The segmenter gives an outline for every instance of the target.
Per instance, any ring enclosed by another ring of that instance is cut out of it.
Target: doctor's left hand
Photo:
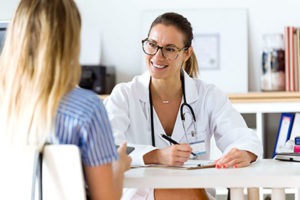
[[[242,150],[235,148],[233,148],[226,154],[216,161],[216,168],[228,168],[232,167],[237,168],[249,166],[251,162],[255,161],[257,157],[256,155],[248,151]]]

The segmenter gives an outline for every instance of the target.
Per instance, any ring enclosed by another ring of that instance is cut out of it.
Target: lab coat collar
[[[184,71],[183,70],[184,75],[185,85],[185,90],[187,103],[192,103],[196,101],[199,97],[199,95],[196,84],[196,81],[192,78]],[[150,75],[148,71],[147,71],[137,78],[137,81],[141,83],[138,86],[138,91],[139,99],[144,102],[149,102],[149,87]]]
[[[199,99],[199,90],[197,88],[197,81],[196,81],[192,78],[184,71],[183,70],[184,75],[185,85],[185,90],[186,100],[188,104],[190,104],[194,102],[198,99]]]
[[[137,89],[138,91],[137,96],[138,94],[138,100],[139,98],[142,102],[149,103],[149,89],[150,75],[148,71],[145,72],[141,75],[137,77],[137,80],[140,84],[137,85]]]

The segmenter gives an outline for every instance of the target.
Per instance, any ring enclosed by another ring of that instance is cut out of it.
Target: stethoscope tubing
[[[185,88],[185,84],[184,75],[182,71],[181,72],[180,78],[181,80],[182,86],[183,102],[180,107],[180,112],[181,120],[184,121],[185,121],[185,118],[183,110],[185,106],[190,110],[194,123],[196,122],[196,118],[192,107],[187,103],[186,99]],[[151,134],[152,146],[156,147],[155,146],[155,139],[154,128],[153,111],[153,105],[151,89],[151,83],[152,77],[150,77],[149,85],[148,90],[149,90],[149,94],[150,112],[150,116]]]

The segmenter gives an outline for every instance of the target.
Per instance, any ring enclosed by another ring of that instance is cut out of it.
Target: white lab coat
[[[256,134],[253,130],[248,128],[243,118],[233,107],[227,96],[213,85],[207,84],[198,79],[191,79],[184,71],[185,89],[187,103],[192,107],[196,116],[197,135],[205,140],[206,152],[199,159],[210,159],[210,140],[214,135],[217,146],[224,154],[233,148],[250,151],[260,157],[262,154],[262,146]],[[154,109],[153,110],[153,115],[155,138],[156,147],[152,147],[151,132],[150,105],[149,100],[149,89],[148,91],[150,76],[147,71],[143,74],[135,77],[131,82],[118,84],[113,90],[110,96],[104,100],[104,102],[112,127],[116,143],[118,144],[126,140],[129,146],[135,146],[136,148],[131,154],[133,165],[143,165],[143,155],[148,152],[156,148],[162,148],[171,144],[160,136],[165,133]],[[179,110],[171,138],[179,142],[193,142],[193,138],[190,134],[186,137],[185,132],[190,132],[189,129],[193,127],[191,117],[186,120],[185,127],[190,127],[184,130],[180,115],[180,108]]]

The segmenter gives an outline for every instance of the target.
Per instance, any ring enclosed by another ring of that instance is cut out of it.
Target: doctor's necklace
[[[175,98],[171,100],[165,100],[159,97],[159,102],[163,104],[169,104],[174,102],[178,102],[176,101],[179,100],[181,101],[182,97]]]
[[[160,96],[157,94],[153,95],[154,98],[152,98],[157,100],[155,101],[163,104],[170,104],[176,102],[177,104],[179,100],[181,103],[182,98],[182,94],[181,92],[175,96],[174,97],[170,99],[164,98]]]

